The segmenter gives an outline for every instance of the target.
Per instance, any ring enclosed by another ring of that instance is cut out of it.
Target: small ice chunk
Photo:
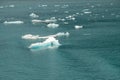
[[[39,16],[34,13],[31,13],[29,16],[32,18],[38,18]]]
[[[77,25],[73,26],[76,28],[74,29],[79,29],[83,28],[82,24],[81,26]]]
[[[59,24],[54,23],[50,23],[46,26],[50,28],[55,28],[59,27]]]
[[[85,12],[83,13],[85,14],[91,14],[93,12],[87,11]]]

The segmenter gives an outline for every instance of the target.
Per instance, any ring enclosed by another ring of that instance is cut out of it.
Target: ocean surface
[[[61,0],[63,1],[57,0],[0,0],[0,80],[120,80],[120,4],[120,0]],[[69,32],[70,35],[68,37],[62,36],[56,38],[61,45],[57,48],[48,48],[40,50],[33,51],[27,47],[31,46],[29,45],[39,42],[43,42],[39,40],[28,40],[22,39],[22,36],[29,34],[42,36],[46,36],[53,35],[61,32]],[[58,20],[54,23],[60,25],[54,28],[46,26],[50,23],[42,22],[36,23],[32,23],[32,20],[46,20],[53,19]],[[9,24],[9,21],[22,21],[25,23],[19,24]],[[75,28],[76,25],[83,27],[80,28]],[[29,15],[33,13],[37,15],[34,16]],[[8,24],[5,23],[7,20]]]

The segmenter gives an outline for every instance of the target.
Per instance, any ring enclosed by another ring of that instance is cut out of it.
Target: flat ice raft
[[[25,22],[21,21],[5,21],[4,24],[23,24]]]
[[[61,45],[57,39],[53,37],[49,37],[49,38],[42,42],[34,43],[29,46],[29,48],[33,50],[37,49],[41,50],[42,49],[55,48],[59,47]]]

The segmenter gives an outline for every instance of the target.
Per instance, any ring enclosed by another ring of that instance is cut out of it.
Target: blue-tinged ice
[[[53,37],[49,37],[49,38],[42,42],[34,43],[29,46],[30,49],[41,49],[39,50],[44,49],[53,48],[57,48],[61,45],[57,39]]]

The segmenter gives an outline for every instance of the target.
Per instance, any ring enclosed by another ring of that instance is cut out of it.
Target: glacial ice
[[[45,40],[45,41],[31,44],[28,48],[33,49],[40,49],[41,50],[42,49],[55,48],[59,47],[61,45],[57,39],[53,37],[50,37]]]

